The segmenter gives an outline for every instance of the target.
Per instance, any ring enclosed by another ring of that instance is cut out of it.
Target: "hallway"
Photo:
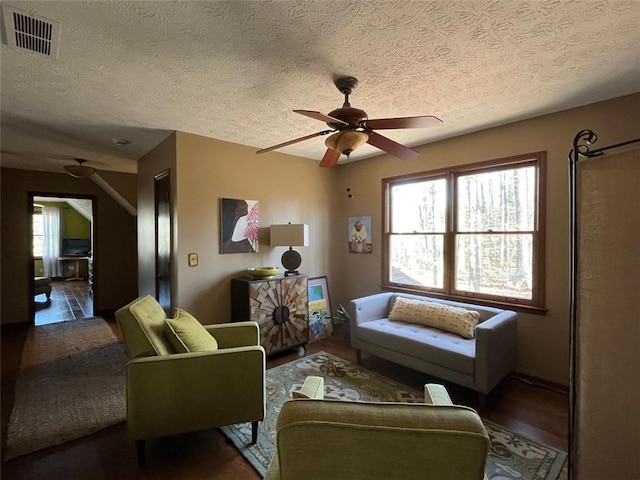
[[[93,298],[89,292],[88,281],[76,281],[66,282],[63,280],[56,280],[51,283],[52,288],[51,299],[48,303],[44,294],[35,296],[35,326],[77,319],[91,317],[93,316]]]

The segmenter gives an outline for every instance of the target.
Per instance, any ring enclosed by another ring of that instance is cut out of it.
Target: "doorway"
[[[172,316],[173,306],[172,279],[172,266],[171,257],[173,228],[172,230],[171,184],[170,170],[167,169],[154,177],[155,244],[155,291],[157,300],[168,316]]]
[[[90,196],[67,196],[35,193],[30,195],[32,250],[32,274],[30,278],[31,303],[30,311],[33,324],[37,326],[46,324],[92,317],[94,310],[94,292],[97,287],[94,282],[94,252],[95,198]]]

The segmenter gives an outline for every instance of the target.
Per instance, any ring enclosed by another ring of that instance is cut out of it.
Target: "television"
[[[91,250],[91,242],[89,238],[66,238],[62,240],[62,256],[88,256]]]

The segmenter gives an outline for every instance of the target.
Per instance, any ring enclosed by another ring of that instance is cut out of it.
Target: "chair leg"
[[[356,349],[356,358],[357,364],[361,364],[362,359],[361,358],[361,351],[360,349]]]
[[[145,460],[145,440],[136,440],[135,443],[136,448],[137,460],[139,464],[144,464]]]
[[[258,429],[259,423],[258,421],[254,421],[253,423],[252,421],[252,434],[251,445],[253,445],[257,443]]]

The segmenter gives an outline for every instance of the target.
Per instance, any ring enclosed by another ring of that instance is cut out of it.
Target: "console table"
[[[256,321],[259,325],[261,336],[261,343],[267,354],[306,344],[309,339],[308,294],[308,283],[306,275],[288,276],[278,276],[264,279],[249,277],[232,279],[231,286],[231,311],[232,321]]]
[[[65,281],[80,281],[85,279],[79,275],[80,271],[80,261],[85,261],[89,262],[90,258],[86,256],[63,256],[58,258],[59,261],[75,261],[75,275],[72,277],[66,278]]]

